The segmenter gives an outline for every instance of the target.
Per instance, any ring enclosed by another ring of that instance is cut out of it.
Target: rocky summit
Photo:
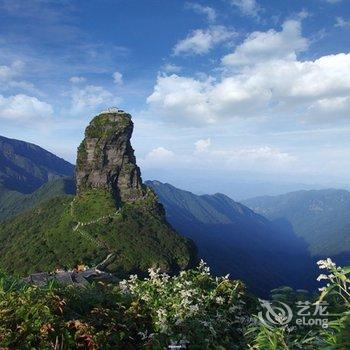
[[[118,203],[125,202],[132,202],[145,196],[145,189],[143,185],[139,168],[136,163],[133,149],[130,142],[133,130],[133,123],[129,114],[119,110],[113,111],[109,112],[103,112],[94,118],[86,129],[85,133],[85,137],[78,149],[76,172],[77,192],[79,194],[89,189],[103,188],[111,192]]]
[[[145,274],[150,267],[157,267],[166,272],[175,272],[192,266],[196,261],[196,251],[192,242],[179,235],[166,221],[164,209],[153,191],[142,183],[140,170],[137,166],[130,140],[134,128],[130,115],[119,110],[107,110],[94,117],[86,129],[84,139],[78,149],[76,172],[77,195],[73,196],[65,195],[53,198],[28,211],[0,224],[0,269],[10,273],[25,275],[41,272],[50,272],[58,268],[69,271],[78,265],[96,266],[99,262],[109,257],[104,270],[123,278],[131,273]]]

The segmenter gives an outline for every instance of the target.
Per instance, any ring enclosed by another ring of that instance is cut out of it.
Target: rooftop
[[[101,114],[112,113],[126,113],[123,110],[119,109],[116,107],[111,107],[107,108],[107,109],[100,112],[99,115]]]

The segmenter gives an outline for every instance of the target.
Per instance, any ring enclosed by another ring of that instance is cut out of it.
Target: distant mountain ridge
[[[168,220],[178,232],[192,239],[199,249],[199,254],[212,268],[213,272],[219,275],[230,273],[233,278],[240,278],[245,281],[250,288],[261,295],[265,295],[270,290],[282,285],[290,285],[296,288],[314,288],[307,282],[313,280],[313,264],[304,241],[296,236],[289,226],[282,222],[274,223],[241,204],[222,194],[208,195],[196,195],[188,191],[183,191],[169,184],[165,184],[158,181],[146,181],[147,185],[154,189],[165,208]]]
[[[308,282],[314,280],[312,266],[319,257],[330,256],[338,256],[340,265],[350,263],[350,220],[348,215],[350,208],[350,192],[343,190],[327,190],[299,191],[277,196],[264,196],[243,201],[239,203],[220,193],[212,195],[197,195],[158,181],[147,181],[145,184],[154,189],[165,208],[168,221],[178,232],[194,241],[198,247],[201,257],[209,263],[214,273],[221,275],[229,273],[234,277],[243,279],[256,292],[263,296],[270,289],[283,285],[290,285],[296,288],[314,288]],[[1,143],[0,154],[0,221],[7,220],[23,212],[28,212],[0,227],[0,244],[7,244],[8,251],[3,246],[2,254],[6,254],[8,263],[19,252],[15,248],[25,241],[34,247],[38,243],[38,252],[47,249],[54,251],[56,246],[45,247],[46,238],[39,231],[50,232],[57,223],[50,219],[51,227],[38,227],[38,222],[58,210],[62,210],[71,200],[68,195],[75,195],[75,185],[73,179],[65,174],[73,174],[74,166],[37,146],[20,141],[0,137]],[[139,184],[137,168],[126,167],[119,182],[128,190],[129,183],[143,191]],[[18,241],[10,246],[5,238],[12,232],[16,232],[20,229],[24,231],[28,229],[29,235],[18,235]],[[72,237],[63,235],[63,231],[49,237],[55,244]],[[126,242],[128,250],[132,250],[132,242]],[[99,182],[101,174],[90,179]],[[55,266],[54,258],[49,266]],[[59,254],[69,253],[63,250]],[[92,176],[88,170],[87,176]],[[33,260],[34,255],[28,261]]]
[[[74,165],[64,160],[36,145],[26,142],[0,136],[0,183],[4,189],[17,191],[23,193],[31,193],[50,180],[59,177],[71,177],[74,173]]]
[[[350,255],[350,192],[345,190],[331,189],[325,190],[298,191],[276,196],[266,196],[253,198],[242,202],[256,212],[272,220],[281,219],[287,220],[292,226],[296,234],[305,239],[309,246],[310,251],[313,256],[323,256]]]
[[[184,213],[188,219],[193,215],[193,219],[203,223],[209,223],[213,224],[218,223],[233,223],[244,218],[250,217],[258,220],[265,221],[265,219],[259,215],[256,215],[253,211],[237,202],[234,201],[226,195],[219,193],[212,195],[195,195],[189,191],[181,190],[167,183],[164,184],[158,181],[146,181],[146,185],[150,186],[157,192],[164,202],[163,205],[171,206],[181,208],[185,210]],[[170,217],[173,214],[169,213]]]
[[[67,195],[75,195],[75,184],[73,178],[56,178],[42,185],[42,186],[32,193],[24,194],[17,191],[12,191],[0,186],[0,221],[9,219],[25,211],[37,206],[46,201],[58,196]]]

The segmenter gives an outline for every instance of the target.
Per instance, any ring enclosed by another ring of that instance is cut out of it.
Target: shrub
[[[248,315],[246,304],[248,300],[242,282],[229,280],[228,277],[218,278],[211,277],[207,266],[202,262],[197,269],[181,272],[178,276],[171,277],[154,269],[149,269],[149,278],[142,280],[135,275],[117,285],[97,283],[84,287],[68,286],[64,287],[54,283],[41,287],[25,285],[19,281],[2,276],[0,286],[0,348],[9,349],[42,349],[55,348],[73,349],[77,348],[90,349],[131,349],[140,348],[163,349],[172,344],[190,344],[192,349],[231,348],[241,349],[239,345],[243,337],[242,318]]]
[[[59,285],[53,282],[43,287],[32,286],[0,273],[0,349],[165,349],[170,345],[191,349],[220,349],[283,350],[349,349],[350,341],[350,311],[349,278],[350,268],[342,268],[335,265],[331,260],[319,261],[319,267],[328,271],[319,276],[319,281],[325,280],[328,284],[321,289],[321,294],[316,297],[309,296],[303,291],[295,291],[285,287],[273,290],[274,300],[293,303],[300,298],[317,303],[327,300],[330,305],[329,313],[333,315],[328,328],[289,327],[289,326],[270,327],[259,321],[258,315],[259,309],[258,299],[248,294],[242,282],[231,280],[227,277],[212,277],[208,268],[202,261],[198,268],[182,272],[175,276],[169,276],[153,268],[149,270],[149,278],[141,279],[134,275],[116,284],[94,283],[83,287]]]

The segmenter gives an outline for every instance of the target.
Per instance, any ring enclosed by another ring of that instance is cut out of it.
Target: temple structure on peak
[[[116,107],[111,107],[107,108],[107,109],[100,112],[99,115],[101,114],[114,113],[126,113],[123,110],[119,109]]]

